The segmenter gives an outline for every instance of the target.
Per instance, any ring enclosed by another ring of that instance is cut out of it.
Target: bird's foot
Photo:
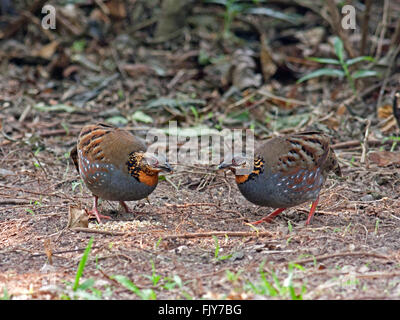
[[[95,217],[98,222],[98,223],[102,223],[101,220],[102,219],[111,219],[111,217],[109,216],[99,214],[98,210],[96,209],[98,208],[95,208],[90,211],[85,210],[87,211],[86,212],[89,216],[89,218],[94,217]]]
[[[124,201],[119,201],[120,204],[124,209],[126,213],[131,213],[135,215],[138,214],[142,214],[142,212],[139,212],[131,210]]]
[[[252,222],[248,222],[253,225],[257,225],[264,222],[270,223],[272,221],[272,217],[271,219],[269,216],[265,217],[257,221]]]
[[[287,208],[279,208],[267,216],[259,220],[254,222],[250,222],[250,224],[257,225],[263,222],[271,223],[269,222],[271,222],[273,218],[286,209]]]

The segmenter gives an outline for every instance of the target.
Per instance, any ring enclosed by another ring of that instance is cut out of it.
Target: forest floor
[[[392,141],[384,139],[397,131],[394,120],[376,119],[375,105],[382,81],[359,84],[358,90],[365,93],[363,100],[353,103],[364,111],[357,116],[349,115],[341,103],[353,95],[344,80],[325,80],[299,85],[289,79],[275,78],[260,87],[225,95],[228,86],[217,88],[222,83],[218,73],[199,65],[198,58],[202,51],[192,47],[194,42],[208,45],[209,54],[216,56],[213,39],[184,38],[182,45],[166,49],[157,44],[143,43],[134,51],[126,38],[119,36],[104,46],[86,39],[84,53],[89,62],[74,64],[74,70],[64,71],[63,79],[52,79],[53,67],[36,60],[18,58],[12,43],[2,43],[12,57],[0,66],[0,119],[1,123],[0,150],[0,298],[27,299],[69,299],[80,298],[127,299],[400,299],[400,191],[399,158],[385,163],[384,151],[397,156],[398,146],[391,150]],[[160,179],[158,186],[148,200],[127,203],[135,213],[124,213],[116,202],[101,201],[99,211],[112,217],[100,224],[93,220],[71,229],[70,219],[92,206],[92,195],[82,182],[68,156],[83,125],[103,121],[120,125],[143,138],[150,127],[165,128],[170,120],[176,120],[181,127],[198,129],[202,125],[211,128],[254,128],[257,142],[275,135],[310,129],[322,130],[332,136],[332,143],[342,169],[342,178],[330,175],[321,192],[316,214],[311,224],[304,226],[311,203],[287,209],[271,222],[253,226],[248,223],[266,215],[274,209],[251,204],[240,193],[230,172],[217,172],[214,166],[173,163],[174,172]],[[79,264],[91,237],[93,242],[78,290],[72,290]],[[398,72],[389,79],[384,96],[390,108]],[[75,41],[75,46],[64,48],[69,55],[83,55]],[[290,44],[284,49],[290,53],[296,45]],[[79,74],[79,80],[69,77],[70,73]],[[259,49],[258,39],[251,46]],[[129,58],[133,53],[136,59],[134,63]],[[126,288],[131,281],[136,287]],[[367,91],[374,84],[377,89]]]

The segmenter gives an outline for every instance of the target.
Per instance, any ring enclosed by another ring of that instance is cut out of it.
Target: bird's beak
[[[222,162],[217,168],[218,170],[230,168],[232,165],[233,164]]]
[[[169,164],[170,163],[166,162],[162,165],[160,165],[157,167],[163,171],[168,172],[172,172],[173,170]]]

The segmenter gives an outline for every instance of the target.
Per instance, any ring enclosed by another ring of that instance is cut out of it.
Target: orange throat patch
[[[249,177],[249,175],[236,175],[235,178],[237,184],[239,184],[243,183],[247,181]]]
[[[236,175],[236,170],[231,168],[231,170],[235,175],[235,179],[237,184],[241,184],[244,183],[255,176],[257,176],[263,172],[264,168],[264,161],[262,158],[258,157],[254,160],[254,169],[250,174],[244,175]]]
[[[139,182],[140,182],[152,187],[156,185],[158,182],[158,172],[146,172],[142,170],[140,170],[138,176]]]

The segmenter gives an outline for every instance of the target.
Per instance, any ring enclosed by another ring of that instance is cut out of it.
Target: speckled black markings
[[[133,177],[138,181],[140,182],[139,177],[140,166],[139,165],[136,153],[135,152],[131,152],[129,155],[128,160],[126,163],[128,170],[129,174]]]
[[[246,182],[254,179],[262,173],[264,172],[264,161],[262,157],[258,156],[254,161],[254,168],[253,170],[246,181],[244,183]]]

